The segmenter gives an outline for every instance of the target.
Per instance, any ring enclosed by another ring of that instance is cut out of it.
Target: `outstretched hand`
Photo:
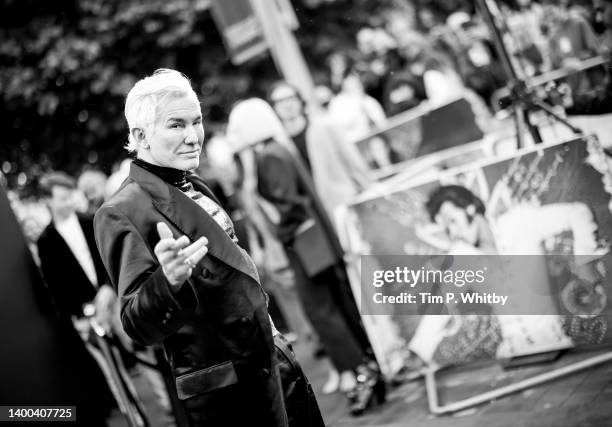
[[[166,223],[160,222],[157,225],[157,229],[160,240],[156,245],[154,249],[155,254],[169,283],[173,286],[180,285],[190,278],[196,265],[208,253],[208,241],[206,237],[202,237],[190,244],[189,238],[184,235],[175,240],[173,236],[172,232]]]

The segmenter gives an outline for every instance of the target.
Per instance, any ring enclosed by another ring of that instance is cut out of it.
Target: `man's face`
[[[432,11],[428,9],[422,9],[419,13],[419,17],[423,26],[427,29],[432,29],[435,25],[436,24],[435,17]]]
[[[204,131],[200,106],[196,100],[189,96],[184,95],[170,100],[159,107],[155,123],[150,133],[145,135],[146,141],[149,145],[149,149],[139,148],[138,157],[155,165],[186,171],[192,170],[198,167],[204,138]]]
[[[462,241],[472,245],[476,245],[478,241],[478,225],[474,222],[475,208],[472,204],[466,208],[462,208],[458,207],[449,201],[445,201],[441,205],[438,213],[435,218],[436,223],[444,227],[449,237],[454,241]]]
[[[288,86],[280,86],[274,89],[270,95],[270,100],[275,111],[282,121],[288,121],[304,115],[302,103],[294,89]]]
[[[342,83],[342,91],[347,93],[354,94],[363,94],[364,90],[363,85],[359,76],[355,73],[351,73],[345,77]]]
[[[48,200],[48,204],[54,218],[63,219],[75,212],[75,204],[74,189],[56,185],[51,188],[51,195]]]

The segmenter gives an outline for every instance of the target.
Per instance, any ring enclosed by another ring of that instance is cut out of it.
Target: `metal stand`
[[[473,406],[488,402],[494,399],[556,379],[569,374],[601,364],[612,361],[612,352],[607,352],[548,372],[511,384],[459,401],[442,405],[439,404],[436,381],[435,379],[436,369],[428,369],[425,373],[425,381],[430,412],[437,415],[445,414],[460,411]]]
[[[514,110],[514,116],[517,132],[517,149],[524,147],[523,125],[526,127],[533,140],[537,144],[543,142],[539,129],[532,121],[531,114],[535,112],[542,111],[551,118],[564,125],[577,135],[581,135],[583,132],[553,110],[553,108],[542,101],[532,88],[526,84],[526,82],[519,77],[517,72],[504,43],[502,33],[495,21],[495,16],[491,10],[500,11],[495,0],[478,0],[477,5],[485,22],[490,29],[495,47],[500,59],[508,80],[508,86],[510,94],[510,100]]]

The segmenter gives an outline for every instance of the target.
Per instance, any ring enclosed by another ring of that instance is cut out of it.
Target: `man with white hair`
[[[162,69],[136,83],[127,96],[125,113],[129,128],[128,151],[137,154],[127,178],[119,189],[98,211],[95,218],[96,240],[111,281],[121,299],[121,320],[126,333],[142,345],[162,344],[175,378],[176,391],[191,425],[222,426],[263,425],[267,426],[324,425],[312,416],[317,406],[312,395],[292,406],[289,398],[283,399],[277,356],[264,293],[253,261],[239,245],[232,222],[204,181],[190,172],[198,167],[204,136],[200,103],[187,78],[177,71]],[[306,380],[301,375],[298,387],[308,388]],[[282,357],[293,356],[287,348],[282,348]],[[287,407],[293,411],[288,418]]]

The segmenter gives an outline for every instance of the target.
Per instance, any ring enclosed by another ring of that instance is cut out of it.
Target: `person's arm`
[[[95,229],[96,241],[111,282],[119,296],[121,304],[121,319],[124,330],[132,339],[144,345],[151,345],[159,342],[182,327],[185,321],[185,315],[197,306],[197,299],[189,281],[177,286],[171,285],[159,264],[138,231],[123,213],[112,207],[102,207],[95,215]]]
[[[378,101],[374,98],[368,95],[364,95],[363,104],[364,102],[364,109],[370,120],[370,121],[374,123],[376,127],[381,127],[385,126],[387,122],[387,118],[383,108]]]
[[[531,229],[533,238],[543,241],[564,231],[571,231],[573,236],[573,255],[590,255],[596,252],[598,248],[597,233],[598,227],[595,221],[593,213],[587,205],[583,203],[576,202],[574,203],[557,203],[534,207],[532,212],[524,219],[531,224]]]
[[[360,186],[362,190],[371,186],[373,182],[369,169],[365,160],[358,150],[355,144],[351,143],[344,138],[337,128],[335,128],[332,124],[328,123],[326,127],[329,134],[341,159],[345,164],[350,175],[356,183]]]
[[[297,210],[304,210],[311,203],[307,196],[300,194],[299,187],[299,177],[295,168],[288,159],[275,154],[262,156],[258,170],[260,185],[260,189],[263,197],[273,203],[279,211],[281,218],[291,214]]]

